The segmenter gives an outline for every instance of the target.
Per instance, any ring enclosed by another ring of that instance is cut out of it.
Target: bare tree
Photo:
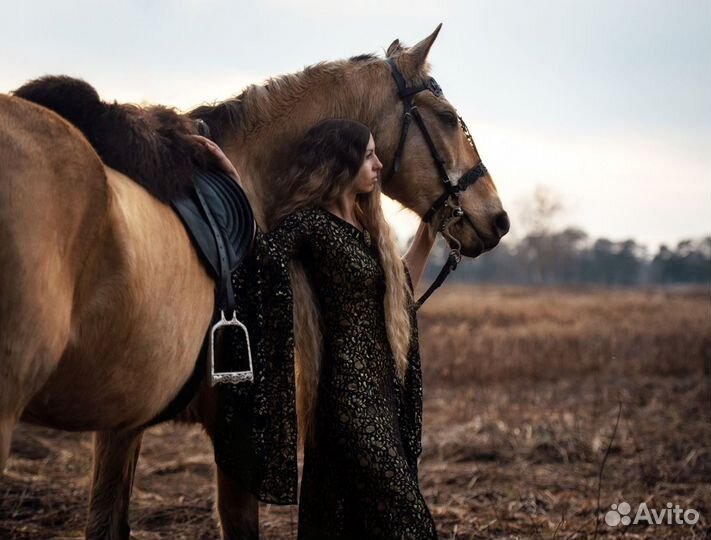
[[[524,203],[523,222],[527,234],[546,235],[551,234],[556,220],[565,210],[565,205],[561,195],[556,192],[549,186],[537,183],[529,200]]]
[[[561,196],[548,186],[539,184],[535,187],[530,199],[524,202],[523,209],[523,222],[527,235],[519,244],[519,259],[527,268],[532,282],[542,284],[553,282],[554,267],[557,258],[555,243],[552,238],[555,221],[564,210],[564,206]]]

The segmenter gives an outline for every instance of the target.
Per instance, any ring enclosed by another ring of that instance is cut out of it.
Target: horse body
[[[178,219],[171,210],[121,173],[105,168],[81,134],[61,118],[23,100],[0,95],[0,140],[13,143],[0,146],[1,239],[0,274],[4,290],[0,300],[3,379],[0,402],[3,422],[21,419],[57,428],[75,430],[102,430],[137,426],[150,420],[170,401],[192,371],[212,311],[214,286],[201,266]],[[8,438],[3,432],[3,456],[7,455]],[[142,399],[127,395],[126,388],[133,388]]]
[[[52,112],[21,99],[0,95],[0,342],[0,471],[7,461],[12,430],[19,419],[56,428],[72,430],[96,430],[90,509],[87,530],[87,538],[129,538],[128,503],[141,441],[142,427],[168,404],[191,373],[211,315],[214,285],[200,264],[176,215],[126,176],[104,166],[81,133]]]
[[[199,261],[178,219],[169,208],[128,177],[104,165],[82,134],[54,113],[18,98],[0,96],[0,395],[0,470],[6,463],[12,429],[19,418],[55,428],[96,431],[93,478],[87,538],[127,538],[129,534],[127,510],[143,426],[169,403],[190,375],[211,318],[215,288]],[[239,98],[190,113],[206,120],[239,171],[259,225],[269,229],[269,210],[278,177],[288,168],[291,148],[312,124],[326,117],[354,118],[370,126],[387,170],[398,142],[403,110],[385,61],[368,56],[350,61],[326,63],[245,90]],[[411,135],[407,142],[400,172],[384,188],[384,192],[422,215],[443,190],[422,135]],[[476,255],[495,246],[501,235],[493,223],[503,210],[489,175],[461,197],[466,219],[455,226],[464,254]],[[422,94],[416,100],[453,177],[476,164],[479,157],[456,128],[444,127],[438,117],[451,106],[442,98]],[[256,538],[258,534],[257,502],[247,491],[217,470],[218,506],[224,538]],[[426,57],[438,31],[408,50],[395,43],[389,48],[405,76],[420,82],[426,75]],[[200,421],[210,435],[216,418],[215,393],[205,384],[183,417]]]
[[[132,428],[147,423],[168,404],[191,374],[211,316],[214,286],[201,265],[180,222],[172,210],[152,197],[141,187],[117,171],[106,168],[108,206],[94,246],[89,252],[77,282],[70,335],[56,370],[33,398],[23,413],[23,419],[63,429],[88,431]]]

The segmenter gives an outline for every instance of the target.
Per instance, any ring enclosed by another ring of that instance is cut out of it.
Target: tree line
[[[543,285],[566,284],[587,284],[621,286],[660,284],[711,284],[711,236],[700,239],[689,239],[681,241],[674,247],[662,245],[652,257],[646,247],[633,240],[613,241],[605,238],[591,239],[582,229],[570,227],[556,232],[532,232],[514,244],[505,240],[493,251],[482,255],[474,260],[464,259],[455,273],[449,278],[458,281],[470,281],[478,283]],[[426,272],[430,280],[437,274],[449,251],[445,243],[440,239],[435,248]]]
[[[449,279],[477,283],[543,285],[566,284],[587,284],[617,286],[664,284],[711,284],[711,236],[699,239],[684,239],[674,247],[663,245],[652,256],[646,247],[631,239],[615,241],[604,238],[593,239],[579,227],[556,228],[554,224],[557,218],[566,209],[561,197],[549,187],[538,184],[523,205],[524,222],[518,225],[526,234],[518,241],[512,241],[506,236],[496,249],[473,260],[465,258]],[[436,276],[447,257],[449,249],[443,239],[439,238],[425,273],[430,280]]]

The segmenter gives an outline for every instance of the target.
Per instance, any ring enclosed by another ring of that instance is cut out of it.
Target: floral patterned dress
[[[421,451],[422,386],[414,305],[410,312],[413,327],[408,370],[403,384],[398,380],[386,330],[384,310],[385,279],[376,250],[357,228],[326,210],[313,208],[292,213],[272,233],[258,235],[252,257],[235,275],[234,282],[239,293],[250,290],[249,299],[238,314],[247,319],[255,360],[255,384],[220,389],[220,415],[215,446],[217,465],[249,486],[262,501],[293,504],[296,491],[296,424],[293,381],[293,328],[291,297],[288,276],[288,263],[293,257],[301,261],[309,277],[322,315],[324,347],[317,401],[314,443],[305,448],[299,515],[299,540],[371,539],[436,539],[434,522],[418,487],[417,459]],[[240,336],[234,336],[233,350],[240,350]]]

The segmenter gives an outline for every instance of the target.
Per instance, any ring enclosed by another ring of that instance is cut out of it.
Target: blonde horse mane
[[[221,102],[197,107],[188,113],[189,117],[206,121],[213,137],[218,143],[223,140],[225,128],[248,134],[264,128],[290,111],[294,105],[315,89],[326,85],[336,77],[342,77],[345,70],[366,65],[381,65],[383,60],[372,54],[363,54],[346,60],[328,61],[305,67],[302,71],[270,78],[263,83],[249,85],[239,95]]]

